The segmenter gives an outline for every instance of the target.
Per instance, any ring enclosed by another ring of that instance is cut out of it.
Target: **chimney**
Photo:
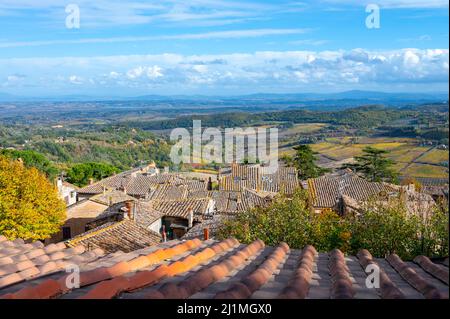
[[[208,228],[204,228],[203,231],[204,236],[204,240],[208,240],[209,238],[209,230]]]
[[[129,220],[133,220],[133,213],[134,203],[131,201],[127,201],[126,204],[127,211],[127,215]]]
[[[93,178],[89,178],[89,185],[95,184],[94,183],[94,179]]]
[[[189,209],[188,220],[188,228],[192,228],[193,227],[194,213],[193,209],[191,208]]]
[[[58,190],[61,192],[62,190],[63,182],[62,177],[57,177],[57,182],[56,180]]]

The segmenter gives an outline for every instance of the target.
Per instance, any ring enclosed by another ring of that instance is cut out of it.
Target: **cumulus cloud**
[[[162,69],[157,65],[153,65],[155,66],[138,66],[127,71],[126,74],[127,78],[131,80],[138,79],[145,75],[149,79],[156,79],[160,77],[163,77]]]
[[[53,86],[55,82],[62,82],[60,76],[79,87],[107,92],[147,92],[150,88],[156,93],[173,92],[173,88],[188,93],[198,93],[221,92],[237,93],[269,91],[285,92],[300,91],[316,91],[358,88],[362,89],[374,87],[390,90],[397,86],[406,89],[420,86],[424,89],[441,89],[448,85],[449,67],[449,49],[408,49],[385,51],[373,51],[360,49],[345,51],[269,51],[241,54],[243,53],[212,55],[190,55],[170,54],[91,57],[0,59],[0,77],[7,78],[7,71],[12,68],[27,76],[19,83],[25,86],[31,83],[45,89]]]
[[[69,82],[73,84],[83,84],[83,78],[76,75],[72,75],[70,76],[69,77]]]

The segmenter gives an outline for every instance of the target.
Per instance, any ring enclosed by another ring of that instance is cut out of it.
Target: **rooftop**
[[[291,249],[283,242],[276,247],[267,247],[259,240],[247,245],[232,239],[221,241],[205,240],[172,241],[128,253],[118,252],[90,261],[85,260],[75,261],[80,267],[80,289],[68,289],[65,283],[68,275],[64,270],[43,276],[39,274],[28,276],[26,281],[18,280],[24,272],[28,271],[36,258],[31,255],[21,257],[25,262],[14,264],[8,259],[17,255],[23,243],[8,241],[2,237],[1,254],[5,253],[5,247],[17,249],[7,251],[7,256],[0,269],[0,298],[60,298],[105,299],[113,298],[130,299],[191,299],[204,298],[237,299],[295,298],[300,299],[371,299],[392,298],[433,299],[448,298],[448,259],[442,264],[421,255],[412,261],[403,261],[395,254],[382,258],[375,258],[366,250],[360,251],[357,256],[347,256],[337,249],[326,253],[319,253],[310,245],[301,250]],[[380,288],[368,288],[365,283],[367,276],[364,270],[368,264],[377,264],[381,269]],[[26,247],[29,252],[41,249],[32,245]]]
[[[335,174],[329,174],[316,178],[308,179],[307,182],[303,184],[303,187],[308,189],[312,199],[312,205],[315,207],[334,207],[340,198],[345,195],[350,197],[358,202],[363,202],[368,200],[372,197],[383,193],[387,195],[398,192],[398,187],[386,183],[370,182],[352,172],[342,171]]]
[[[79,235],[67,241],[67,246],[71,247],[82,246],[87,250],[93,250],[99,248],[106,252],[110,253],[120,251],[129,252],[149,246],[155,245],[161,242],[161,238],[160,234],[148,230],[140,226],[132,220],[123,220],[119,222],[107,223],[89,231]]]

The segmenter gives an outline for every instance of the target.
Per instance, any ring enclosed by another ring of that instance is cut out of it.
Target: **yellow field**
[[[311,133],[319,130],[327,126],[326,124],[322,123],[308,123],[304,124],[296,124],[292,127],[288,129],[287,130],[285,134],[287,135],[298,134],[307,133]]]
[[[449,155],[448,151],[443,150],[433,149],[433,150],[425,154],[417,159],[417,162],[434,164],[438,164],[445,161],[449,162]]]
[[[380,149],[389,150],[393,150],[407,145],[403,142],[401,142],[377,139],[373,139],[373,143],[359,143],[359,139],[352,139],[358,143],[350,144],[351,139],[353,138],[347,137],[342,138],[330,138],[323,142],[312,145],[313,150],[326,156],[333,158],[337,160],[341,160],[352,157],[359,156],[363,153],[363,149],[369,146]]]
[[[420,177],[439,178],[448,177],[448,169],[444,167],[422,164],[413,163],[413,164],[408,167],[403,173],[410,176],[416,177]]]
[[[374,148],[386,150],[390,152],[387,156],[395,162],[394,168],[403,175],[408,175],[418,177],[432,177],[443,178],[448,177],[448,172],[446,168],[428,164],[437,164],[449,160],[448,152],[443,150],[433,150],[427,153],[430,147],[417,146],[414,139],[404,138],[381,138],[359,137],[344,137],[342,138],[327,138],[326,141],[311,145],[312,149],[316,152],[334,160],[339,161],[345,160],[362,154],[364,148],[369,146]],[[413,161],[413,164],[409,166]]]
[[[390,154],[387,156],[396,162],[405,163],[409,163],[416,159],[429,149],[430,148],[424,147],[416,147],[412,145],[406,145],[393,149],[390,150]]]
[[[193,169],[193,172],[199,173],[210,174],[217,174],[218,172],[214,170],[204,169]]]

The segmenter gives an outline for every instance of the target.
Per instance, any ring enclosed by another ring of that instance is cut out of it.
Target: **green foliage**
[[[58,232],[65,219],[65,203],[60,199],[56,189],[46,178],[46,177],[35,168],[28,168],[18,161],[14,161],[3,156],[0,156],[0,234],[4,235],[11,240],[18,238],[37,240],[48,238],[54,233]]]
[[[233,236],[244,242],[248,243],[258,238],[264,241],[268,245],[275,246],[282,241],[287,242],[290,247],[295,248],[301,248],[308,244],[313,244],[319,251],[326,251],[336,247],[345,249],[346,245],[345,238],[346,227],[345,223],[341,223],[339,218],[334,212],[327,212],[324,216],[317,214],[309,207],[308,200],[308,195],[306,191],[299,190],[290,198],[280,195],[273,204],[268,207],[263,208],[259,207],[238,215],[234,218],[225,221],[223,226],[219,231],[219,237],[226,237]]]
[[[53,180],[58,174],[58,169],[43,155],[37,152],[30,150],[20,151],[22,150],[11,150],[5,149],[0,151],[0,155],[2,155],[15,160],[21,158],[26,166],[30,168],[30,167],[34,167],[41,172],[45,173],[50,180]]]
[[[68,170],[67,174],[67,178],[69,182],[73,184],[81,187],[87,185],[91,179],[97,181],[110,176],[120,171],[119,169],[109,164],[91,162],[89,163],[84,163],[75,165]]]
[[[352,232],[351,245],[354,251],[363,248],[369,249],[374,256],[383,257],[387,254],[396,253],[403,258],[412,258],[419,253],[419,249],[421,242],[420,238],[421,226],[421,221],[418,216],[409,216],[407,211],[403,204],[398,199],[390,201],[388,204],[383,204],[371,203],[366,206],[362,215],[349,220],[352,225],[351,234]]]
[[[179,127],[190,128],[194,119],[201,120],[204,127],[224,127],[249,126],[264,122],[311,123],[328,123],[334,125],[346,126],[359,129],[367,129],[390,123],[396,120],[405,118],[415,113],[411,111],[398,110],[385,108],[381,106],[363,106],[339,111],[332,111],[328,112],[318,111],[311,111],[303,109],[256,113],[232,112],[210,115],[180,116],[174,119],[155,121],[136,121],[123,123],[146,130],[154,130],[171,129]]]
[[[292,165],[297,168],[299,174],[299,178],[303,180],[310,178],[315,178],[320,176],[324,174],[330,170],[319,167],[315,163],[317,159],[314,152],[309,145],[299,145],[294,147],[294,149],[296,152],[294,157],[284,156],[283,159],[288,165]]]
[[[426,219],[422,225],[422,241],[421,250],[424,255],[431,256],[448,256],[449,252],[449,218],[448,203],[445,202],[435,207],[433,214]]]
[[[221,238],[233,236],[243,242],[248,243],[258,238],[264,241],[267,245],[274,246],[284,240],[291,248],[300,249],[307,245],[314,245],[318,251],[326,252],[338,248],[347,253],[355,254],[362,248],[368,249],[375,257],[383,257],[387,254],[396,253],[402,258],[410,259],[417,255],[422,254],[435,257],[448,256],[448,209],[436,206],[434,214],[425,218],[409,215],[405,207],[400,199],[392,199],[387,202],[381,203],[372,202],[365,205],[360,215],[341,217],[330,210],[317,213],[310,209],[308,195],[304,190],[297,190],[291,198],[279,195],[270,206],[263,208],[256,208],[226,220],[217,235]]]
[[[397,175],[392,167],[394,162],[384,156],[389,153],[389,151],[377,149],[372,147],[367,147],[363,149],[364,155],[355,157],[356,163],[352,164],[348,164],[344,165],[344,168],[349,168],[359,173],[362,173],[367,180],[374,182],[379,182],[383,181],[388,182],[396,182],[397,178]]]

